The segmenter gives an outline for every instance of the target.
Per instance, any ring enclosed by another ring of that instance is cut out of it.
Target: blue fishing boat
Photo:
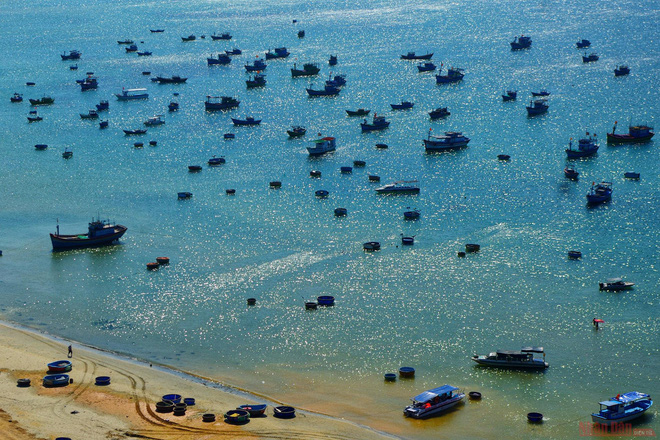
[[[114,242],[123,236],[127,229],[124,225],[115,225],[111,224],[107,221],[97,219],[91,221],[88,226],[88,231],[86,234],[62,235],[59,232],[59,225],[57,225],[57,230],[56,234],[50,234],[53,250],[64,250],[80,248],[94,247],[108,245]]]
[[[370,112],[370,110],[361,108],[360,108],[356,110],[346,110],[346,112],[349,117],[358,116],[367,116]]]
[[[504,102],[517,100],[516,99],[517,97],[517,91],[506,90],[505,94],[501,95]]]
[[[100,117],[99,116],[96,110],[89,110],[88,113],[80,114],[79,114],[81,119],[97,119]]]
[[[75,60],[80,59],[82,53],[76,50],[72,50],[68,53],[64,52],[66,53],[61,54],[61,55],[62,60]]]
[[[238,107],[241,102],[232,97],[224,96],[219,97],[217,96],[209,96],[207,95],[205,103],[205,110],[208,111],[226,110]]]
[[[230,40],[232,39],[232,35],[228,33],[223,33],[219,35],[215,35],[215,33],[211,35],[211,39],[215,41],[216,40]]]
[[[527,36],[522,35],[518,37],[514,37],[514,41],[510,42],[511,50],[518,50],[525,49],[531,47],[532,43],[532,42],[531,38]]]
[[[430,62],[425,62],[427,63],[421,63],[417,65],[418,72],[427,72],[436,70],[436,66],[434,63]]]
[[[633,391],[622,395],[620,394],[606,401],[599,402],[600,408],[599,413],[592,413],[592,422],[603,424],[608,426],[614,423],[619,423],[628,422],[642,416],[654,404],[649,394]]]
[[[81,91],[92,90],[97,89],[98,87],[98,80],[95,76],[90,76],[86,77],[83,81],[79,83],[81,87]]]
[[[335,151],[336,147],[336,138],[328,136],[326,137],[322,137],[311,142],[313,145],[307,148],[309,156],[319,156],[324,154],[328,152]]]
[[[292,138],[302,137],[306,134],[306,130],[304,127],[300,126],[294,126],[289,130],[287,130],[287,134]]]
[[[336,87],[327,85],[325,85],[323,89],[319,90],[309,88],[305,89],[310,97],[321,96],[335,96],[339,94],[340,93],[340,89]]]
[[[436,75],[436,84],[442,84],[459,82],[464,78],[463,69],[451,67],[447,70],[447,75],[440,74]]]
[[[425,150],[428,152],[447,151],[459,149],[467,147],[468,143],[470,142],[470,138],[466,137],[460,132],[447,132],[442,136],[431,136],[431,129],[429,132],[427,139],[423,139]]]
[[[128,53],[137,52],[138,50],[138,46],[134,44],[132,44],[125,48],[125,51]]]
[[[185,42],[194,41],[196,40],[196,36],[192,34],[187,37],[181,37],[182,41]]]
[[[566,167],[564,170],[564,174],[566,178],[573,180],[577,180],[579,175],[578,171],[574,170],[576,169]]]
[[[598,184],[592,183],[592,187],[586,196],[588,204],[596,204],[605,202],[611,200],[612,194],[612,182],[602,182]]]
[[[619,65],[615,68],[614,72],[615,76],[624,76],[630,74],[630,68],[626,65]]]
[[[243,54],[241,50],[237,48],[234,48],[230,50],[225,50],[226,55],[235,56]]]
[[[596,134],[591,135],[587,132],[587,137],[579,140],[578,145],[576,149],[573,148],[572,137],[569,141],[569,148],[565,150],[566,154],[568,158],[577,158],[588,157],[596,154],[600,146],[596,144]]]
[[[320,71],[320,69],[318,65],[314,63],[304,63],[302,69],[298,69],[296,64],[294,62],[294,66],[291,70],[291,74],[293,78],[298,77],[313,76],[317,75]]]
[[[328,86],[336,87],[340,87],[346,85],[346,80],[345,75],[336,75],[333,77],[329,77],[325,84]]]
[[[596,61],[600,58],[599,57],[595,52],[588,55],[583,55],[582,58],[583,63],[595,62]]]
[[[618,122],[616,120],[613,129],[611,133],[607,133],[607,142],[611,144],[622,143],[633,143],[649,141],[654,135],[653,128],[646,125],[629,125],[629,132],[624,134],[615,134]]]
[[[588,40],[586,39],[582,39],[576,43],[577,48],[580,49],[589,47],[591,44],[592,43]]]
[[[406,101],[402,101],[401,103],[395,104],[390,104],[392,110],[403,110],[412,109],[414,105],[412,102]]]
[[[256,74],[251,78],[247,80],[246,79],[246,84],[247,88],[251,88],[264,87],[266,84],[266,79],[264,74]]]
[[[367,123],[366,118],[361,124],[361,128],[362,132],[374,131],[381,130],[388,128],[391,123],[385,119],[385,117],[374,114],[374,116],[371,124]]]
[[[548,91],[544,89],[538,92],[531,92],[532,96],[537,97],[546,97],[550,95],[550,91],[549,93]]]
[[[103,100],[98,104],[96,104],[96,107],[97,111],[104,111],[109,109],[109,103],[107,100]]]
[[[10,98],[10,102],[15,103],[22,102],[23,100],[22,94],[18,93],[13,93],[15,94],[11,97]]]
[[[152,54],[152,52],[150,51],[138,51],[137,54],[139,56],[151,56]]]
[[[258,120],[251,116],[249,116],[245,118],[247,119],[241,119],[231,118],[232,121],[235,126],[253,126],[257,125],[261,123],[261,119],[258,119]]]
[[[290,54],[286,47],[279,47],[281,48],[276,48],[272,50],[274,51],[269,50],[265,53],[265,57],[267,60],[270,59],[279,59],[288,57]]]
[[[451,114],[446,107],[443,108],[438,108],[431,111],[429,113],[431,120],[434,120],[446,117],[450,115]]]
[[[413,403],[404,409],[405,416],[419,419],[432,416],[447,410],[455,406],[463,400],[465,396],[458,388],[450,385],[443,385],[443,386],[428,390],[412,398]]]
[[[422,55],[418,55],[417,56],[415,52],[409,52],[406,54],[399,57],[403,60],[428,60],[432,58],[433,54],[434,53],[429,53]]]
[[[216,58],[212,57],[208,57],[207,60],[207,64],[210,65],[225,65],[230,64],[231,60],[230,56],[228,54],[224,53],[219,53]]]
[[[528,116],[533,116],[542,114],[547,112],[549,106],[546,101],[542,100],[535,100],[531,101],[529,106],[526,106],[526,111],[527,109]]]
[[[256,59],[253,63],[254,64],[247,64],[244,66],[246,71],[249,72],[256,72],[261,71],[266,69],[267,65],[264,61],[260,59]]]

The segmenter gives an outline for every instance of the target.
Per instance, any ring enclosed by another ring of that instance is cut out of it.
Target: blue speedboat
[[[569,144],[569,148],[565,150],[568,158],[577,158],[588,157],[596,154],[600,146],[596,144],[596,135],[591,135],[587,132],[587,137],[579,140],[578,145],[576,149],[573,148],[572,138],[570,139]]]
[[[459,403],[464,399],[465,394],[460,392],[459,388],[449,385],[443,385],[443,386],[428,390],[416,396],[412,399],[413,403],[404,409],[404,415],[408,417],[417,418],[423,418],[432,416],[453,407]]]
[[[389,127],[390,122],[385,119],[385,117],[374,114],[374,116],[371,124],[367,123],[366,118],[362,124],[361,122],[361,128],[362,132],[382,130]]]
[[[612,182],[602,182],[598,184],[594,183],[589,191],[586,196],[589,204],[596,204],[605,202],[611,200],[612,192]]]
[[[614,423],[621,423],[630,421],[639,417],[645,413],[652,406],[653,402],[649,394],[633,391],[614,397],[609,400],[600,402],[600,409],[598,413],[592,413],[592,422],[604,424],[609,426]]]

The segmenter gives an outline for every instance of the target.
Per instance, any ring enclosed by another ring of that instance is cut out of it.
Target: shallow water
[[[408,438],[526,436],[556,438],[579,436],[578,421],[588,421],[599,400],[633,389],[657,394],[660,357],[658,331],[658,141],[640,145],[610,147],[603,142],[616,119],[624,132],[629,122],[653,124],[658,116],[657,10],[636,3],[564,2],[509,2],[361,2],[322,4],[189,2],[114,4],[61,2],[0,5],[3,39],[15,43],[0,47],[1,99],[0,228],[0,299],[4,318],[76,340],[209,376],[302,407],[347,418]],[[52,254],[48,237],[58,218],[62,233],[79,233],[97,212],[130,228],[119,246]],[[469,402],[450,414],[421,422],[404,419],[400,413],[412,395],[445,382],[485,394],[481,403]],[[487,370],[472,366],[471,354],[543,344],[551,367],[542,374]],[[400,53],[434,51],[434,63],[465,68],[466,78],[457,85],[436,86],[433,74],[418,74],[414,62],[400,61]],[[587,130],[603,140],[597,157],[570,163],[581,173],[579,182],[564,180],[565,146]],[[292,53],[289,59],[268,62],[266,89],[246,90],[243,65],[270,48],[285,45]],[[461,130],[472,140],[466,150],[446,154],[424,155],[422,140],[429,131]],[[418,179],[421,192],[415,196],[378,196],[366,175],[379,174],[383,182]],[[337,98],[307,99],[304,89],[314,82],[318,88],[330,72],[347,75],[348,84]],[[383,132],[361,134],[358,118],[347,118],[345,110],[360,107],[385,115],[393,124]],[[593,181],[614,181],[613,202],[587,209],[585,195]],[[310,160],[304,146],[319,133],[337,137],[337,152]],[[549,113],[535,119],[524,114],[531,90],[551,90]],[[241,107],[230,112],[204,113],[203,101],[208,94],[237,96]],[[103,99],[110,99],[107,131],[78,117]],[[638,284],[633,291],[618,294],[598,292],[597,282],[620,275]],[[153,114],[164,114],[166,124],[141,137],[124,137],[122,129],[137,128]],[[318,79],[290,79],[289,67],[312,60],[323,68]],[[236,46],[245,51],[228,66],[206,67],[205,57]],[[28,98],[55,96],[55,105],[38,108],[44,121],[27,124]],[[112,97],[124,87],[148,87],[149,101],[119,103]],[[418,369],[415,380],[384,384],[382,375],[407,364]],[[302,303],[324,293],[337,297],[334,308],[305,311]],[[575,41],[588,37],[601,60],[583,65]],[[189,77],[185,85],[155,85],[142,72]],[[99,90],[81,93],[75,82],[91,70],[99,77]],[[532,49],[511,53],[508,42],[521,32],[533,36]],[[132,37],[151,57],[128,55],[116,40]],[[258,128],[232,127],[230,119],[251,114],[264,120]],[[309,130],[304,139],[288,140],[284,130],[299,123]],[[145,263],[167,255],[173,263],[155,272],[145,271]],[[547,419],[541,427],[526,424],[525,413],[542,411]],[[447,105],[452,115],[430,123],[427,111]],[[631,66],[632,75],[615,79],[612,69],[622,61]],[[73,49],[83,51],[79,62],[60,61],[59,53]],[[481,243],[481,252],[457,259],[465,243]],[[518,89],[518,101],[503,104],[499,95],[506,89]],[[204,164],[212,155],[224,155],[228,163],[211,169]],[[414,110],[392,112],[389,103],[414,101]],[[346,175],[338,171],[359,158],[368,164]],[[363,253],[362,242],[380,240],[380,252]],[[232,32],[231,42],[210,41],[211,32]],[[181,110],[169,114],[165,108],[177,91]],[[400,234],[415,235],[415,246],[400,247]],[[404,221],[403,211],[419,208],[420,220]],[[9,104],[12,92],[24,93],[26,103]],[[582,260],[567,261],[567,250],[582,250]],[[184,44],[180,37],[193,33],[208,37]],[[641,172],[640,181],[624,180],[624,171]],[[591,328],[593,316],[607,321],[599,332]],[[193,191],[191,200],[176,200],[177,191]],[[657,428],[656,416],[648,417],[639,426]],[[331,192],[327,200],[313,197],[318,188]],[[347,207],[346,218],[334,218],[333,209]],[[69,161],[59,156],[66,146],[75,152]],[[327,66],[329,54],[338,54],[338,66]],[[308,177],[313,168],[323,172],[320,180]],[[268,187],[271,180],[283,181],[279,191]],[[205,165],[200,173],[187,172],[193,164]],[[50,144],[47,151],[34,151],[36,143]],[[235,132],[236,140],[223,141],[224,132]],[[501,153],[512,155],[508,163],[495,159]],[[257,306],[246,306],[247,297],[257,297]],[[225,196],[225,188],[236,188],[236,196]],[[376,150],[375,143],[388,143],[388,150]]]

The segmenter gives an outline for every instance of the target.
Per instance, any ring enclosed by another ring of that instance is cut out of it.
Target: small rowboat
[[[227,412],[224,416],[227,423],[236,424],[243,424],[249,422],[250,417],[250,413],[248,411],[241,409],[231,410]]]
[[[274,416],[278,418],[286,419],[295,417],[295,408],[288,406],[279,406],[274,408]]]
[[[66,360],[57,360],[59,361],[52,362],[47,365],[49,373],[61,373],[71,371],[72,367],[72,363],[70,361]]]

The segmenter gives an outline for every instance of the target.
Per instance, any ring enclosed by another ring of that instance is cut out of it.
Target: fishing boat
[[[287,130],[287,134],[292,138],[295,138],[304,136],[306,132],[305,128],[301,126],[294,126],[289,130]]]
[[[616,120],[612,132],[613,133],[607,133],[607,139],[608,143],[626,143],[645,142],[651,139],[654,135],[653,128],[649,126],[643,125],[629,126],[629,132],[626,134],[615,134],[618,122]]]
[[[223,33],[219,35],[215,35],[215,33],[211,35],[211,39],[215,41],[216,40],[230,40],[232,39],[232,35],[228,33]]]
[[[30,104],[34,106],[41,105],[50,105],[54,103],[54,98],[46,96],[43,97],[38,99],[29,99]]]
[[[253,63],[254,64],[247,64],[244,66],[246,71],[249,72],[256,72],[261,71],[266,69],[267,65],[264,61],[260,59],[256,59]]]
[[[245,118],[247,119],[241,119],[231,118],[232,122],[235,126],[252,126],[257,125],[261,123],[261,119],[258,119],[258,120],[251,116],[249,116]]]
[[[152,54],[152,52],[150,51],[138,51],[137,54],[139,56],[151,56]]]
[[[409,220],[415,220],[419,219],[421,214],[418,210],[415,209],[410,211],[406,211],[402,214],[404,215],[404,219]]]
[[[587,137],[579,140],[578,143],[577,149],[573,149],[572,137],[569,141],[569,148],[565,150],[566,154],[568,158],[577,158],[588,157],[596,154],[600,146],[596,144],[596,134],[591,135],[587,132]]]
[[[566,178],[573,180],[577,180],[579,175],[578,171],[574,170],[576,169],[566,167],[564,170],[564,174]]]
[[[23,100],[22,94],[17,93],[13,93],[15,94],[11,97],[10,98],[10,102],[15,103],[22,102]]]
[[[109,126],[109,122],[108,120],[104,120],[99,122],[99,127],[100,129],[104,129],[108,127]]]
[[[312,76],[316,75],[321,71],[318,65],[314,63],[304,63],[302,69],[298,69],[296,64],[294,62],[294,66],[295,67],[291,68],[291,73],[292,77],[299,77]]]
[[[251,88],[264,87],[266,84],[266,79],[264,74],[255,74],[254,76],[247,80],[246,79],[246,84],[247,88]]]
[[[69,66],[70,70],[74,71],[78,69],[78,65],[76,64],[72,65]]]
[[[81,91],[92,90],[94,90],[98,88],[98,79],[93,76],[89,76],[83,80],[80,84],[81,88]]]
[[[511,50],[518,50],[525,49],[531,47],[532,43],[532,42],[531,38],[527,36],[522,35],[518,37],[516,36],[512,42],[510,42]]]
[[[545,355],[543,347],[523,347],[520,351],[502,350],[498,350],[487,355],[474,355],[470,358],[480,365],[491,367],[504,368],[513,368],[542,370],[548,368],[548,364],[545,360]],[[544,355],[542,359],[533,357],[535,353]]]
[[[138,51],[138,47],[136,44],[132,44],[125,48],[125,50],[128,54],[129,53],[137,52]]]
[[[298,34],[298,38],[304,38],[305,36],[305,31],[303,30],[299,30],[297,36]]]
[[[418,55],[414,52],[409,52],[406,54],[399,57],[403,60],[428,60],[432,58],[433,54],[434,53],[429,53],[422,55]]]
[[[611,278],[604,282],[599,282],[599,291],[616,291],[631,290],[635,283],[623,281],[621,278]]]
[[[336,65],[338,61],[337,59],[337,55],[330,55],[329,60],[329,65],[332,66]]]
[[[447,132],[442,136],[431,136],[431,130],[429,130],[428,138],[423,140],[426,152],[446,151],[465,148],[471,140],[465,136],[460,132]]]
[[[404,409],[405,416],[419,419],[432,416],[447,410],[455,406],[463,400],[465,396],[458,388],[450,385],[443,385],[443,386],[428,390],[412,398],[413,403]]]
[[[624,176],[627,179],[638,180],[640,177],[640,173],[636,172],[626,172],[625,171]]]
[[[163,33],[164,31],[164,29],[150,29],[150,32],[153,33]]]
[[[135,88],[133,89],[123,89],[121,93],[115,95],[119,101],[137,100],[142,99],[148,99],[149,95],[146,92],[147,88]]]
[[[101,100],[99,104],[96,104],[96,107],[97,111],[104,111],[109,109],[109,102],[106,100]]]
[[[181,37],[182,41],[185,42],[194,41],[196,40],[196,36],[192,34],[186,37]]]
[[[162,125],[166,122],[162,119],[162,115],[154,115],[156,116],[149,117],[144,123],[144,125],[149,127]]]
[[[590,40],[582,39],[576,43],[576,47],[579,49],[581,49],[589,47],[591,44]]]
[[[327,85],[325,85],[323,89],[318,90],[309,88],[305,89],[310,97],[321,96],[336,96],[340,93],[340,89],[336,87]]]
[[[57,228],[56,234],[50,234],[53,250],[62,250],[101,246],[110,244],[123,236],[127,229],[124,225],[114,225],[106,221],[98,219],[93,219],[88,226],[88,231],[86,234],[64,235],[60,235],[58,223]]]
[[[43,151],[47,149],[48,147],[48,145],[46,144],[36,144],[35,147],[35,149],[39,151]]]
[[[312,142],[313,146],[307,148],[309,156],[319,156],[324,154],[328,152],[335,151],[336,147],[335,138],[333,137],[322,137],[313,141]]]
[[[447,70],[447,75],[440,74],[436,75],[436,84],[454,83],[460,81],[464,78],[463,69],[451,67]]]
[[[358,116],[367,116],[370,112],[370,110],[360,108],[356,110],[346,110],[347,115],[351,117]]]
[[[380,194],[417,194],[420,192],[420,188],[413,184],[418,182],[415,180],[410,181],[399,181],[385,185],[374,190]]]
[[[125,45],[129,45],[134,43],[134,41],[130,39],[127,39],[123,40],[118,40],[117,43],[121,45],[123,44]]]
[[[65,159],[69,159],[73,156],[73,152],[67,148],[64,149],[66,150],[62,153],[62,157]]]
[[[80,118],[83,119],[97,119],[100,117],[99,116],[96,110],[89,110],[88,113],[80,114]]]
[[[138,129],[134,130],[123,130],[126,136],[127,135],[139,135],[146,134],[147,130],[145,129]]]
[[[242,53],[242,51],[241,50],[237,48],[234,48],[230,50],[225,50],[225,53],[228,55],[232,56],[241,55]]]
[[[214,96],[209,96],[207,95],[205,103],[205,110],[208,111],[226,110],[238,107],[241,102],[236,99],[228,96],[220,96],[222,97]]]
[[[624,76],[629,74],[630,72],[630,68],[626,65],[618,65],[614,70],[615,77],[616,76]]]
[[[177,84],[184,83],[186,82],[188,78],[175,75],[176,76],[168,77],[164,77],[158,76],[154,78],[151,79],[152,82],[156,82],[160,84],[168,84],[172,83]]]
[[[517,97],[517,91],[512,91],[508,90],[504,93],[506,94],[501,95],[504,102],[517,100],[516,99]]]
[[[281,47],[273,49],[273,51],[269,50],[265,53],[265,57],[267,60],[270,59],[279,59],[288,57],[290,54],[286,47]]]
[[[602,182],[598,184],[592,183],[592,187],[586,196],[588,204],[596,204],[605,202],[611,200],[612,192],[612,182]]]
[[[371,124],[367,123],[366,119],[360,124],[362,132],[374,131],[381,130],[388,128],[391,123],[385,119],[385,117],[374,114],[373,119]]]
[[[50,373],[61,373],[71,371],[72,367],[71,361],[65,360],[59,360],[47,364],[49,374]]]
[[[546,97],[550,95],[550,91],[549,93],[548,91],[544,89],[538,92],[534,92],[532,91],[531,93],[533,97]]]
[[[547,112],[549,106],[545,100],[534,100],[530,101],[530,105],[525,107],[529,116],[534,116],[542,114]]]
[[[231,60],[231,57],[226,53],[219,53],[216,58],[212,57],[207,57],[207,64],[210,65],[225,65],[230,64]]]
[[[418,72],[427,72],[436,70],[437,66],[434,63],[430,62],[424,62],[426,63],[421,63],[417,65]]]
[[[207,161],[207,162],[209,166],[215,166],[220,165],[226,163],[226,161],[224,157],[218,157],[214,156]]]
[[[429,112],[429,117],[430,115],[431,120],[434,120],[446,117],[450,115],[451,114],[446,107],[442,108],[437,108]]]
[[[633,391],[622,395],[620,394],[606,401],[599,402],[600,408],[599,413],[592,413],[592,422],[609,426],[616,423],[628,422],[641,416],[654,404],[649,394]]]
[[[75,60],[80,59],[82,53],[76,50],[72,50],[67,54],[65,51],[61,56],[62,60]]]
[[[600,58],[599,57],[595,52],[588,55],[583,55],[582,58],[583,63],[595,62],[596,61]]]
[[[31,110],[28,115],[27,118],[29,123],[43,120],[43,119],[40,115],[39,117],[36,110]]]
[[[328,86],[339,87],[346,85],[347,81],[345,75],[335,75],[334,77],[330,76],[329,77],[325,84]]]
[[[390,104],[392,110],[401,110],[412,109],[414,105],[412,102],[406,101],[402,101],[401,103],[395,104]]]

